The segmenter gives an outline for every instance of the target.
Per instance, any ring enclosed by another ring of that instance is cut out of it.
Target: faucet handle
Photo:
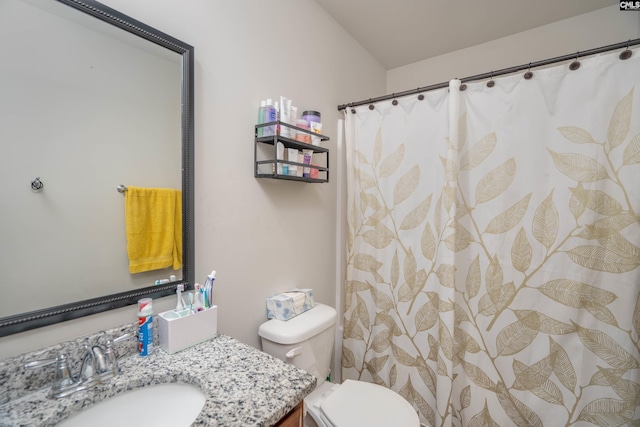
[[[51,388],[50,397],[61,397],[65,392],[76,388],[78,382],[72,375],[68,365],[68,359],[64,354],[60,354],[54,359],[43,359],[30,362],[24,365],[26,369],[34,369],[55,364],[55,378]]]
[[[126,333],[112,340],[107,340],[106,343],[106,349],[108,354],[110,349],[111,351],[112,349],[114,357],[118,358],[118,355],[113,345],[125,340],[135,338],[137,338],[137,335],[132,333]]]
[[[124,340],[132,338],[135,338],[137,335],[133,333],[126,333],[112,340],[112,342],[113,344],[118,343]]]
[[[53,364],[57,361],[57,357],[52,359],[42,359],[29,362],[24,365],[24,368],[29,369],[36,369],[41,367],[48,366]]]
[[[116,350],[113,345],[114,344],[130,338],[135,338],[135,335],[131,333],[127,333],[112,340],[107,340],[103,351],[101,347],[94,347],[94,354],[96,354],[97,361],[100,372],[107,377],[118,375],[119,371],[117,359],[119,358]]]

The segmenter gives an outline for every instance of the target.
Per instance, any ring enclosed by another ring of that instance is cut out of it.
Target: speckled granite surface
[[[193,425],[214,427],[255,426],[270,426],[276,423],[300,402],[315,387],[316,379],[311,375],[230,337],[220,335],[214,339],[180,352],[170,355],[159,349],[149,356],[143,357],[134,354],[120,360],[121,374],[89,390],[76,393],[68,397],[54,400],[47,397],[49,386],[35,391],[32,383],[43,378],[29,379],[21,365],[33,359],[33,354],[5,360],[0,365],[0,374],[5,371],[5,376],[0,375],[0,388],[10,387],[10,401],[0,406],[0,426],[52,426],[94,403],[114,396],[123,392],[151,385],[173,382],[191,384],[201,389],[207,397],[203,409]],[[23,378],[21,384],[7,384],[19,378]],[[80,365],[75,362],[71,362],[75,372]],[[119,331],[115,331],[114,337],[128,328],[124,327]],[[14,373],[7,372],[13,365]]]
[[[69,365],[73,370],[74,376],[78,373],[84,353],[83,346],[91,347],[97,344],[104,345],[107,340],[113,340],[118,337],[128,334],[132,335],[132,339],[122,341],[114,346],[119,356],[123,358],[137,354],[137,343],[135,336],[137,329],[137,322],[133,322],[108,330],[99,332],[70,341],[62,342],[53,346],[5,359],[0,361],[0,405],[10,400],[14,400],[52,384],[56,372],[51,366],[33,370],[28,370],[23,368],[26,363],[37,360],[48,359],[55,359],[57,355],[63,354],[68,357]]]

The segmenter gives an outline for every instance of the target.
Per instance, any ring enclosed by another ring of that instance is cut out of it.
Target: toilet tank
[[[336,309],[322,304],[316,304],[313,308],[287,321],[272,319],[262,324],[259,328],[263,351],[297,367],[317,377],[317,386],[324,382],[330,371],[330,364],[334,342],[336,318]]]

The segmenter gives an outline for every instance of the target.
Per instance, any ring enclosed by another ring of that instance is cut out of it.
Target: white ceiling
[[[618,3],[617,0],[403,0],[315,0],[388,70],[439,55],[493,40]]]

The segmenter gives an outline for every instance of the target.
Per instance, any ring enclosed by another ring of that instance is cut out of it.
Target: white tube
[[[309,129],[313,131],[314,133],[321,134],[322,130],[322,123],[314,122],[309,122]],[[312,144],[316,146],[320,145],[321,138],[316,136],[311,136],[311,140]]]
[[[298,162],[298,150],[294,148],[288,148],[287,151],[287,160],[291,162]],[[290,175],[297,176],[297,172],[298,166],[294,165],[288,165],[288,175]]]
[[[302,150],[303,158],[303,163],[307,165],[311,165],[312,158],[313,154],[313,150],[309,149],[304,149]],[[303,170],[303,177],[308,178],[310,177],[310,168],[308,167],[304,167]]]
[[[284,96],[280,96],[280,121],[286,123],[291,124],[291,109],[292,101]],[[285,137],[290,138],[292,137],[291,132],[292,129],[286,126],[280,126],[280,134]]]
[[[282,163],[279,162],[279,160],[284,160],[284,145],[282,142],[278,142],[277,145],[277,168],[276,170],[279,175],[283,174],[283,167]],[[288,167],[287,169],[287,173],[284,174],[288,174]]]

